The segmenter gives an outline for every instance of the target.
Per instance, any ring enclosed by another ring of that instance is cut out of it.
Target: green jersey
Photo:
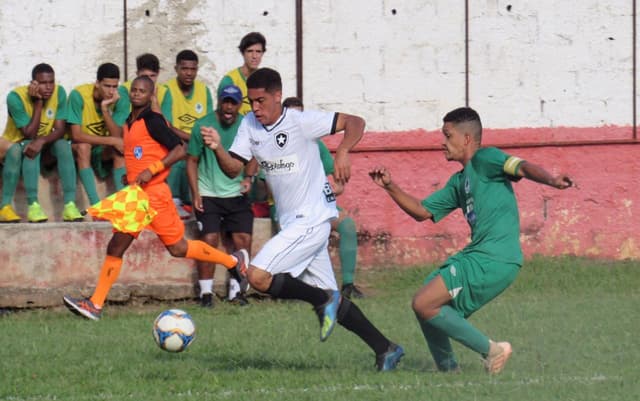
[[[319,148],[320,156],[324,171],[326,176],[333,174],[335,170],[334,165],[334,160],[329,150],[325,144],[320,140],[317,141]]]
[[[204,144],[201,132],[201,127],[212,127],[216,129],[221,138],[221,143],[225,150],[229,150],[234,140],[243,117],[240,114],[234,124],[230,126],[225,126],[220,123],[214,111],[197,120],[193,126],[190,139],[188,143],[188,155],[199,158],[198,169],[198,188],[201,196],[206,197],[228,198],[241,196],[241,182],[243,178],[243,174],[239,174],[236,178],[229,178],[222,170],[213,151],[209,147]]]
[[[520,178],[516,175],[522,160],[516,157],[511,156],[496,148],[489,147],[478,150],[462,171],[453,175],[442,190],[437,191],[422,201],[422,205],[433,215],[433,221],[437,222],[457,208],[461,208],[471,229],[471,242],[460,253],[473,257],[480,261],[497,261],[521,265],[523,260],[519,237],[519,213],[511,182]]]

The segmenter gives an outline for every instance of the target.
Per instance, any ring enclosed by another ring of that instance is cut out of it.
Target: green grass
[[[637,400],[640,392],[638,381],[640,349],[637,337],[640,273],[640,263],[595,261],[567,258],[528,260],[514,286],[471,318],[472,322],[498,340],[510,340],[515,352],[503,374],[492,378],[484,373],[478,355],[454,343],[462,369],[462,374],[437,374],[410,308],[411,297],[432,267],[379,269],[358,273],[370,297],[357,303],[384,333],[405,347],[407,354],[396,372],[376,373],[373,353],[352,334],[339,327],[325,344],[318,341],[318,321],[307,304],[290,302],[254,301],[250,307],[242,308],[219,302],[213,310],[204,310],[192,302],[146,305],[141,307],[109,305],[101,322],[84,321],[62,308],[16,312],[0,317],[0,400],[422,400]],[[191,312],[198,328],[196,341],[184,353],[172,354],[157,349],[151,334],[151,325],[157,313],[174,306]]]

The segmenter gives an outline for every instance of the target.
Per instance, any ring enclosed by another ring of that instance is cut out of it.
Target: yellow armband
[[[165,169],[164,163],[160,160],[157,161],[153,163],[149,166],[146,168],[153,174],[151,175],[155,175]]]

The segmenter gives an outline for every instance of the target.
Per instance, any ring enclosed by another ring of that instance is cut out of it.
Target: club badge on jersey
[[[274,137],[276,146],[280,149],[284,149],[286,146],[288,142],[288,134],[285,132],[278,132]]]

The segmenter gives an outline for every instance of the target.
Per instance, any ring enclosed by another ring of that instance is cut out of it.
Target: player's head
[[[244,65],[251,71],[255,71],[259,66],[261,62],[263,54],[266,52],[266,39],[260,32],[250,32],[243,37],[238,47],[244,59]]]
[[[280,75],[277,71],[269,68],[260,68],[250,75],[247,80],[248,96],[252,109],[257,120],[264,125],[270,125],[276,122],[280,116],[282,111],[282,83]]]
[[[302,101],[300,98],[296,97],[287,97],[283,102],[283,107],[285,107],[302,111],[304,110],[304,106]]]
[[[97,100],[111,99],[116,92],[117,92],[120,75],[118,66],[110,62],[99,65],[97,72],[97,80],[95,85],[98,97]]]
[[[140,55],[136,58],[137,76],[145,75],[152,79],[154,83],[156,82],[159,74],[160,67],[160,63],[158,57],[153,54],[149,53],[145,53]]]
[[[130,99],[133,109],[142,108],[147,107],[151,102],[151,98],[154,93],[154,84],[153,80],[149,77],[145,75],[140,75],[133,80],[131,85],[130,92]]]
[[[40,63],[33,67],[32,72],[32,80],[38,82],[38,90],[43,99],[47,100],[51,97],[55,88],[55,74],[53,68],[48,64],[44,63]]]
[[[194,82],[197,75],[198,67],[198,57],[196,53],[191,50],[183,50],[178,53],[176,57],[176,61],[175,70],[177,74],[177,79],[179,83],[185,86],[192,86]]]
[[[469,150],[473,152],[481,145],[482,126],[480,118],[476,111],[468,107],[462,107],[453,110],[446,114],[443,119],[444,124],[442,130],[445,138],[443,144],[447,160],[464,161],[469,154]]]
[[[234,85],[227,85],[219,90],[218,101],[218,107],[216,111],[220,122],[224,125],[230,126],[234,124],[237,119],[240,107],[241,107],[243,97],[240,88]]]

